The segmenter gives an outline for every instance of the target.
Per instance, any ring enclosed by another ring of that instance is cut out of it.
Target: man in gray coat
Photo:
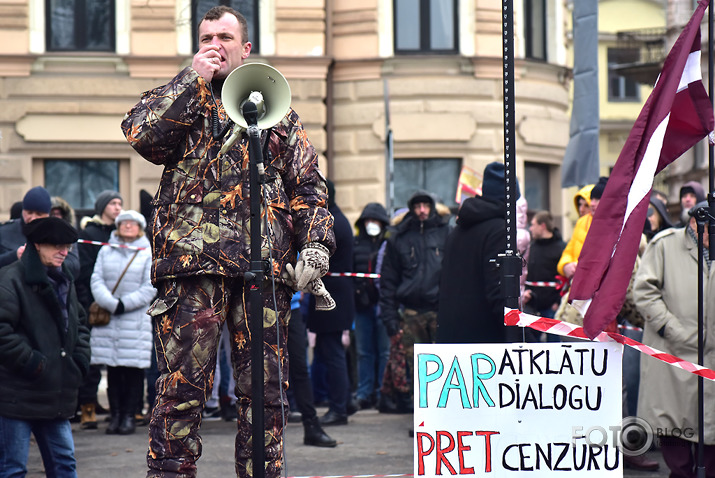
[[[698,269],[697,224],[692,217],[685,228],[670,228],[656,235],[649,244],[642,259],[634,282],[634,296],[638,310],[645,319],[643,342],[657,349],[691,362],[697,362],[698,304],[697,293]],[[698,433],[697,376],[661,361],[648,358],[641,361],[638,413],[652,427],[654,435],[660,437],[660,445],[664,459],[671,471],[670,477],[694,477]],[[705,333],[704,365],[709,368],[715,367],[715,271],[708,256],[709,237],[706,226],[703,236],[705,263],[704,267]],[[705,464],[707,476],[715,475],[715,408],[706,405],[704,417]],[[715,398],[715,383],[704,381],[705,404],[711,404]],[[707,202],[700,202],[691,211],[707,206]]]

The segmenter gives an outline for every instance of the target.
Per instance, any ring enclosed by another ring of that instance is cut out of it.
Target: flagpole
[[[702,234],[704,233],[705,224],[698,221],[698,237],[699,287],[698,298],[699,302],[698,319],[698,364],[702,366],[704,362],[703,337],[704,322],[703,305],[704,301],[703,266],[704,259],[703,254]],[[696,472],[696,478],[706,478],[706,473],[704,463],[704,381],[702,377],[698,377],[698,426],[699,430]],[[713,36],[713,0],[710,0],[708,8],[708,91],[711,103],[715,82],[715,76],[713,70],[714,65]],[[713,192],[715,188],[715,149],[709,137],[708,146],[708,170],[709,184],[708,207],[709,211],[713,211],[715,199]],[[715,224],[712,219],[712,214],[709,212],[707,220],[709,234],[715,234]],[[710,257],[714,257],[715,244],[709,243]]]
[[[504,155],[505,177],[506,235],[506,252],[499,255],[502,281],[502,293],[505,298],[505,306],[512,309],[520,309],[520,289],[521,261],[516,248],[516,203],[517,197],[513,194],[516,190],[516,165],[514,120],[515,116],[515,88],[513,38],[513,0],[503,0],[502,14],[503,14],[502,28],[503,36],[503,94],[504,116]]]

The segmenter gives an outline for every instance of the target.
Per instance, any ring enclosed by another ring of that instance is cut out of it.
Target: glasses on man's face
[[[71,252],[73,248],[74,245],[72,244],[55,244],[54,246],[57,251],[64,251]]]

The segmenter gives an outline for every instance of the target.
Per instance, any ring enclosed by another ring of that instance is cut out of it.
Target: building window
[[[119,191],[119,161],[115,160],[44,160],[44,167],[45,187],[52,196],[60,196],[74,208],[78,219],[85,215],[94,215],[94,203],[97,195],[105,190]]]
[[[550,200],[549,196],[550,186],[550,166],[545,164],[529,162],[525,162],[524,166],[525,174],[525,184],[520,184],[521,192],[527,201],[529,210],[535,211],[542,210],[550,211]]]
[[[526,58],[535,59],[547,61],[547,15],[546,0],[524,0],[525,26],[525,54]]]
[[[394,7],[395,51],[400,54],[421,53],[457,53],[458,28],[457,7],[457,0],[394,0]]]
[[[109,52],[115,51],[115,0],[46,0],[46,51],[86,51]]]
[[[461,168],[461,160],[456,158],[441,158],[437,159],[394,159],[394,205],[395,209],[406,207],[410,197],[418,190],[424,190],[434,194],[438,197],[439,201],[451,208],[456,206],[455,198],[457,184]]]
[[[619,74],[617,66],[631,65],[640,61],[640,50],[636,48],[609,48],[607,52],[608,70],[608,100],[615,102],[640,102],[640,91],[639,84],[635,81]]]
[[[219,5],[223,5],[228,6],[238,11],[246,18],[248,26],[248,41],[252,43],[251,53],[256,54],[260,52],[259,45],[259,31],[258,0],[192,0],[192,31],[194,51],[198,51],[198,40],[197,36],[198,26],[201,20],[207,11],[214,6]]]

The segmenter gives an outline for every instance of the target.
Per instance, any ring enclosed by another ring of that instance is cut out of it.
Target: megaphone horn
[[[268,65],[260,63],[247,63],[237,68],[229,74],[224,83],[222,90],[222,101],[227,115],[239,126],[246,129],[248,125],[243,115],[243,105],[248,101],[255,103],[258,110],[258,121],[257,125],[259,129],[268,129],[280,122],[290,109],[291,95],[289,84],[283,75],[276,69]]]

